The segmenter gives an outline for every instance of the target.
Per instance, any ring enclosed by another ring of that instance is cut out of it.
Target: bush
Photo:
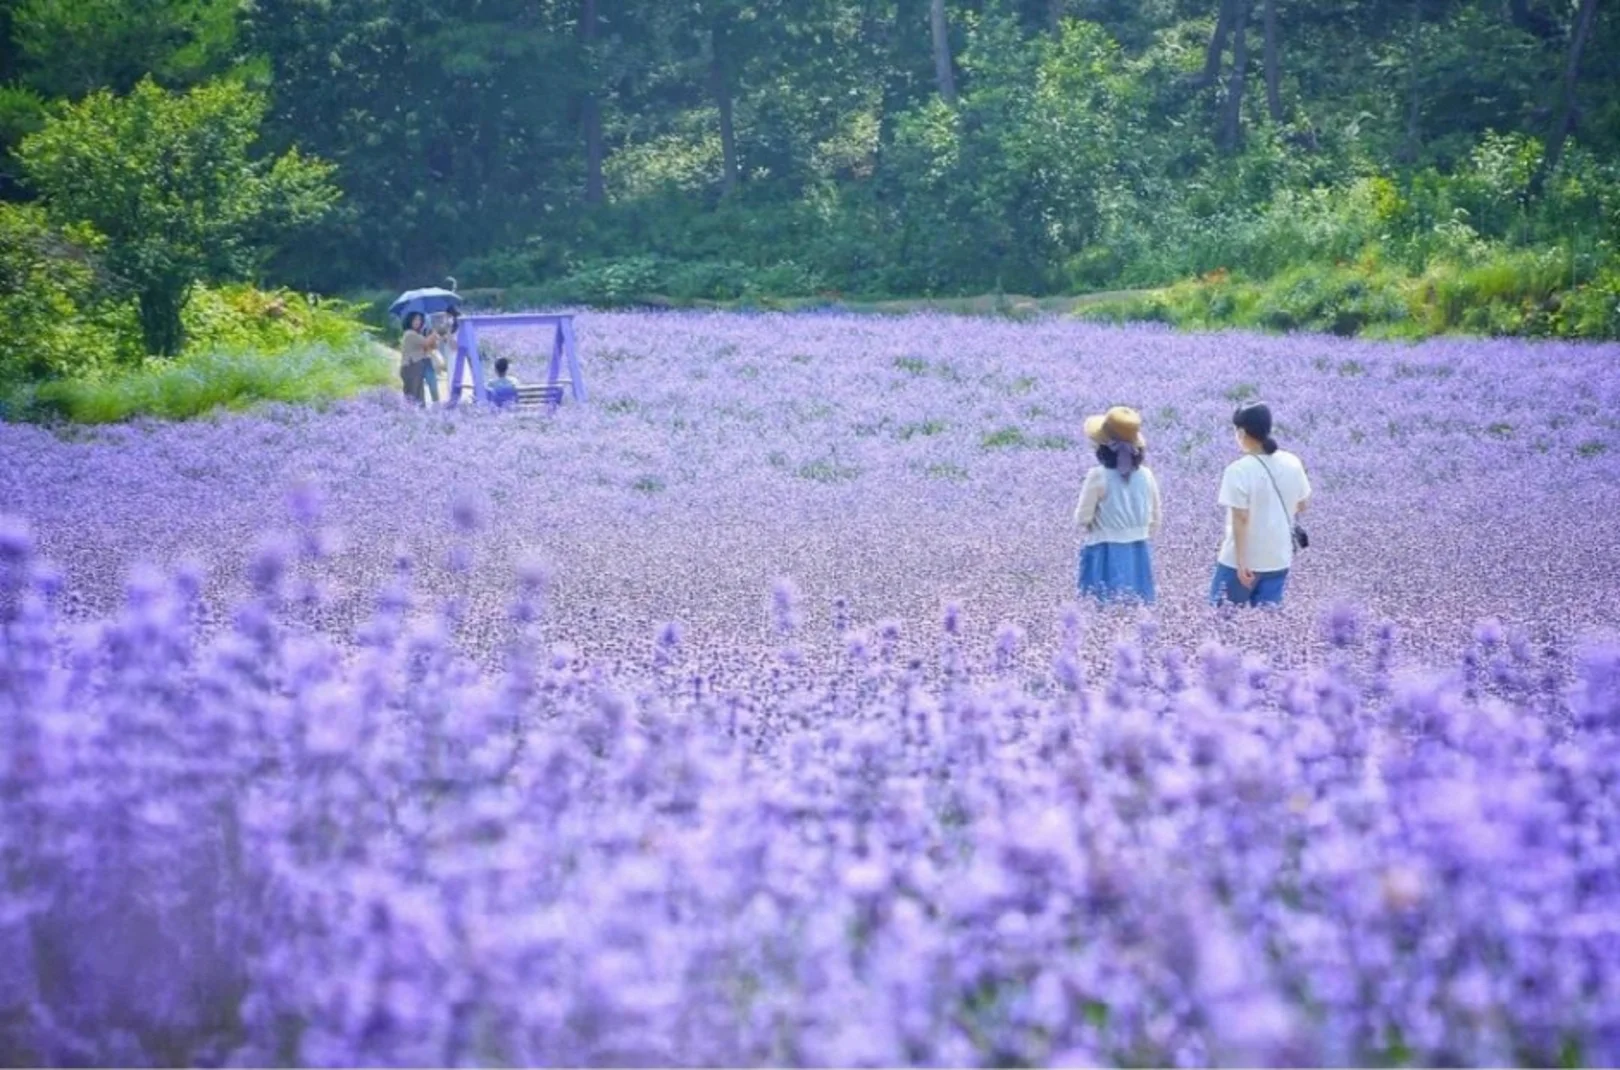
[[[339,350],[355,347],[368,337],[361,319],[366,310],[362,303],[326,299],[285,290],[265,291],[241,284],[214,289],[200,287],[194,291],[183,315],[189,353],[198,354],[214,350],[278,352],[296,346],[322,345]]]
[[[682,303],[698,301],[735,301],[744,299],[809,296],[822,288],[815,273],[791,261],[758,267],[737,261],[703,260],[683,261],[657,256],[645,255],[589,262],[562,278],[538,288],[546,302],[611,307],[666,299]]]
[[[269,238],[319,218],[338,200],[331,165],[307,159],[293,149],[273,159],[256,159],[252,152],[268,104],[264,97],[231,80],[201,87],[171,95],[147,78],[124,98],[100,90],[60,110],[21,142],[17,157],[53,219],[64,225],[90,228],[104,236],[106,261],[136,299],[146,352],[170,356],[184,350],[184,305],[198,283],[247,275],[270,252]]]
[[[42,211],[33,206],[0,203],[0,318],[17,341],[0,347],[0,383],[12,384],[68,375],[92,375],[130,355],[126,341],[111,322],[117,318],[101,302],[102,284],[94,255],[95,237],[82,232],[64,234],[49,226]]]
[[[99,301],[91,264],[72,257],[32,210],[0,204],[0,311],[31,343],[0,349],[4,393],[0,393],[0,419],[105,423],[144,414],[182,420],[220,406],[236,408],[258,400],[316,401],[391,382],[394,368],[378,352],[359,316],[364,306],[283,291],[261,291],[249,286],[195,288],[185,310],[188,347],[177,360],[141,357],[141,330],[132,301]]]

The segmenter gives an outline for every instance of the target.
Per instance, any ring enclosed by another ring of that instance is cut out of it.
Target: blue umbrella
[[[416,312],[431,314],[459,308],[461,297],[452,291],[439,288],[424,288],[404,292],[390,305],[390,311],[396,318],[403,319],[411,313]]]

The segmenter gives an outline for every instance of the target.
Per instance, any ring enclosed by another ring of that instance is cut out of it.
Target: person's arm
[[[1148,480],[1150,502],[1149,537],[1155,538],[1162,525],[1162,506],[1161,495],[1158,483],[1151,470],[1143,469],[1142,473]]]
[[[1230,514],[1233,533],[1236,566],[1240,581],[1246,586],[1253,586],[1254,576],[1248,565],[1247,542],[1250,518],[1248,509],[1230,508]]]
[[[1304,513],[1311,499],[1312,489],[1302,463],[1299,467],[1302,491],[1301,497],[1294,510],[1296,517]]]
[[[1252,587],[1255,581],[1254,575],[1247,565],[1249,561],[1247,544],[1250,522],[1250,489],[1232,465],[1223,474],[1218,500],[1220,505],[1228,508],[1233,536],[1235,559],[1240,582],[1247,587]]]
[[[1103,481],[1099,478],[1100,468],[1093,468],[1088,471],[1074,515],[1075,526],[1082,530],[1088,530],[1095,519],[1096,510],[1102,499],[1105,488]]]

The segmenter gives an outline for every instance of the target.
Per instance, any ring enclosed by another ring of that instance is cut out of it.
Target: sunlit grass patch
[[[173,420],[191,419],[216,409],[239,410],[260,402],[318,404],[398,382],[397,367],[369,345],[335,349],[325,346],[311,346],[279,353],[215,352],[168,361],[151,361],[140,369],[98,381],[61,381],[43,384],[36,393],[36,405],[47,412],[78,423],[97,424],[121,422],[141,415]]]
[[[1015,426],[1008,425],[1000,428],[983,436],[981,440],[981,446],[986,449],[1020,448],[1026,446],[1030,441],[1021,429]]]

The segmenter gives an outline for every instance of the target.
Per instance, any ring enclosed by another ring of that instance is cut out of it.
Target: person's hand
[[[1252,589],[1255,585],[1257,581],[1256,575],[1252,570],[1245,567],[1240,567],[1237,571],[1237,575],[1240,583],[1246,588]]]

